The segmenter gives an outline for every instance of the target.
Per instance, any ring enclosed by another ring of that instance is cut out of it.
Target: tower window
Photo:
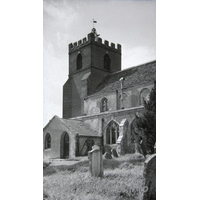
[[[82,55],[80,54],[78,54],[77,59],[77,70],[81,69],[82,67]]]
[[[104,69],[111,71],[110,70],[110,58],[108,54],[107,53],[104,57]]]
[[[108,109],[108,102],[107,98],[103,98],[101,101],[101,106],[100,111],[103,112],[107,111]]]
[[[47,149],[51,148],[51,137],[49,133],[48,132],[45,138],[45,149]]]

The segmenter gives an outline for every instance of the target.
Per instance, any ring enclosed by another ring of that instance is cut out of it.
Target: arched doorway
[[[61,158],[69,158],[69,136],[65,131],[61,137]]]

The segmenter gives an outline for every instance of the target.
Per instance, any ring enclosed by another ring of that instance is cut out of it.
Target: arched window
[[[111,63],[110,58],[108,54],[107,53],[104,57],[104,69],[111,71],[110,70],[110,65]]]
[[[117,140],[119,136],[119,126],[116,122],[112,121],[111,121],[107,127],[106,132],[106,144],[116,144]]]
[[[107,98],[103,98],[101,101],[100,111],[103,112],[107,111],[108,109],[108,102]]]
[[[82,55],[80,54],[78,54],[77,59],[77,70],[81,69],[82,67]]]
[[[47,133],[45,139],[45,149],[47,149],[51,148],[51,137],[49,133]]]

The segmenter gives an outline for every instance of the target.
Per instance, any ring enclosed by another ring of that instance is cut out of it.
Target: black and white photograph
[[[52,199],[63,200],[74,199],[87,200],[94,199],[98,200],[125,199],[156,200],[156,1],[90,1],[50,0],[43,3],[43,116],[43,199],[48,200]]]
[[[200,17],[198,0],[187,1],[183,0],[172,1],[140,0],[49,0],[29,1],[23,0],[15,1],[1,1],[0,12],[0,22],[1,26],[0,39],[0,61],[1,71],[0,86],[1,96],[0,100],[1,142],[0,148],[1,156],[0,170],[1,174],[1,199],[38,200],[143,200],[200,199],[199,190],[200,169],[199,154],[199,119],[200,107],[198,103],[199,95],[199,71],[200,61],[199,57],[200,35],[199,21]]]

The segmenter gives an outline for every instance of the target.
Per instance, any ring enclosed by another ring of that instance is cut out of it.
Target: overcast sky
[[[97,23],[95,27],[102,40],[107,40],[116,44],[118,43],[122,45],[122,69],[124,69],[157,59],[156,58],[156,1],[124,1],[120,0],[116,1],[90,0],[47,0],[43,2],[44,15],[43,16],[44,35],[43,42],[44,63],[43,94],[43,117],[44,115],[43,125],[45,126],[51,118],[55,115],[62,117],[62,88],[68,77],[68,44],[75,42],[86,37],[93,27],[92,19],[96,19]]]

